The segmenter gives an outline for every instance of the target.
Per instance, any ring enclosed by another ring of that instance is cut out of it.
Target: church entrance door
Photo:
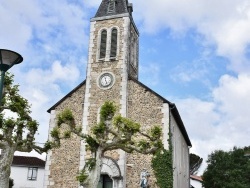
[[[113,182],[111,178],[107,175],[101,175],[98,186],[97,188],[113,188]]]

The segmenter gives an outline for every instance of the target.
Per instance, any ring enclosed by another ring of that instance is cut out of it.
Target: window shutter
[[[38,168],[36,167],[29,167],[28,170],[28,180],[36,180],[37,178],[37,174]]]
[[[28,180],[32,180],[32,168],[28,168]]]
[[[112,31],[111,40],[111,47],[110,56],[111,58],[116,57],[117,53],[117,29],[113,29]]]
[[[100,58],[99,56],[100,59],[105,58],[106,54],[106,50],[107,36],[107,31],[105,30],[103,30],[101,34],[101,38],[100,49]]]
[[[109,2],[108,11],[109,15],[110,14],[115,12],[115,5],[116,1],[114,0],[110,0]]]

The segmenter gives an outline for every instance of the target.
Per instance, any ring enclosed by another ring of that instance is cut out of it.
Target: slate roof
[[[43,167],[44,169],[45,165],[45,161],[36,157],[24,156],[14,156],[12,164],[12,166],[25,166],[29,167],[27,166],[31,167],[29,166],[36,167]]]
[[[102,2],[95,16],[95,18],[97,17],[101,17],[105,16],[121,14],[128,13],[128,1],[126,0],[113,0],[116,1],[115,12],[109,13],[108,10],[110,0],[102,0]]]

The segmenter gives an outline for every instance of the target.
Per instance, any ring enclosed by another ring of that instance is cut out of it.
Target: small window
[[[36,167],[29,167],[28,170],[28,180],[37,180],[37,176],[38,168]]]
[[[115,5],[116,1],[114,0],[110,0],[109,2],[108,11],[109,15],[110,14],[115,12]]]
[[[100,59],[105,58],[106,54],[106,50],[107,38],[107,32],[108,31],[104,30],[101,32],[101,36],[100,51],[100,58],[99,56]]]
[[[100,180],[99,180],[97,188],[113,188],[113,180],[107,175],[101,175],[100,178]]]
[[[116,57],[117,53],[117,29],[113,29],[112,31],[111,38],[111,45],[110,58],[112,58]]]

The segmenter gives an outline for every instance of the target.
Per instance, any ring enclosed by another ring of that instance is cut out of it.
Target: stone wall
[[[48,156],[50,161],[49,162],[47,158],[47,163],[50,163],[49,169],[50,173],[48,178],[49,182],[48,188],[74,188],[78,187],[78,183],[76,177],[79,172],[80,150],[80,140],[77,136],[72,134],[71,139],[61,140],[61,147],[51,151],[52,156]],[[77,126],[81,126],[82,124],[83,101],[85,90],[85,85],[82,86],[60,103],[55,109],[56,115],[64,109],[68,107],[72,111],[74,116],[76,120]],[[60,130],[63,131],[68,129],[67,125],[63,125]],[[49,126],[54,126],[53,124]]]
[[[97,123],[98,111],[105,101],[114,101],[118,105],[120,100],[121,96],[120,95],[121,85],[122,77],[121,79],[122,69],[122,61],[120,61],[122,54],[121,50],[122,46],[123,28],[123,20],[121,17],[120,19],[116,19],[99,21],[95,23],[95,29],[93,35],[94,37],[92,42],[91,40],[92,46],[92,62],[90,66],[91,70],[89,78],[89,83],[91,86],[89,90],[89,94],[88,99],[90,105],[88,109],[89,113],[88,120],[88,130]],[[98,38],[102,29],[110,29],[114,27],[118,27],[119,47],[118,58],[114,60],[110,61],[102,60],[99,61],[98,56],[98,50],[99,46]],[[99,88],[98,83],[98,77],[105,72],[112,72],[115,77],[115,83],[111,89],[103,89]],[[120,106],[118,106],[119,110]]]
[[[141,129],[145,132],[150,129],[153,125],[162,125],[163,114],[162,111],[163,105],[163,101],[158,97],[151,92],[145,89],[145,88],[131,80],[128,85],[128,117],[137,122],[141,124]],[[157,187],[155,183],[156,181],[153,171],[151,167],[151,163],[152,155],[144,155],[136,153],[127,154],[127,178],[126,180],[127,188],[139,188],[140,173],[145,167],[151,175],[149,179],[149,184],[150,182],[151,187],[155,188]]]
[[[118,114],[122,109],[126,109],[126,108],[121,101],[126,101],[126,95],[127,91],[125,86],[127,81],[126,77],[127,73],[126,63],[127,37],[127,32],[128,28],[125,23],[126,18],[116,18],[114,19],[97,21],[91,23],[92,28],[91,31],[90,43],[88,68],[87,81],[87,86],[88,90],[86,90],[85,101],[87,101],[84,111],[84,122],[87,126],[86,128],[86,132],[91,133],[91,129],[98,121],[98,114],[101,107],[105,101],[113,101],[117,106]],[[109,50],[110,44],[110,35],[113,27],[118,30],[118,45],[117,57],[111,60],[108,55],[109,53],[108,51],[105,59],[99,59],[99,55],[100,35],[102,30],[105,29],[107,30],[107,51]],[[114,74],[115,79],[115,83],[111,88],[107,89],[102,89],[98,84],[98,79],[101,74],[107,72]],[[106,154],[104,155],[109,156],[116,160],[119,165],[122,175],[124,175],[124,168],[123,156],[121,151],[112,151],[104,153]],[[90,157],[85,154],[84,158],[86,159]],[[121,184],[119,187],[123,187]]]
[[[129,64],[129,75],[134,78],[137,79],[138,79],[138,70],[139,52],[139,36],[136,31],[133,24],[131,22],[130,27],[131,28],[130,35],[130,42],[129,49],[130,47]]]
[[[122,52],[124,36],[124,29],[123,25],[124,21],[123,18],[118,18],[114,19],[97,21],[96,22],[94,27],[95,29],[93,35],[94,37],[93,41],[89,41],[93,44],[92,49],[92,58],[93,60],[92,67],[97,67],[94,65],[96,64],[96,63],[104,61],[110,61],[109,57],[107,57],[103,60],[99,61],[99,51],[101,35],[101,31],[105,29],[106,31],[107,29],[107,54],[109,54],[110,47],[111,41],[110,39],[111,35],[111,29],[116,28],[118,29],[118,49],[117,58],[114,60],[119,60],[123,59],[123,54]],[[97,68],[101,68],[98,64]],[[110,63],[113,64],[113,61]]]

